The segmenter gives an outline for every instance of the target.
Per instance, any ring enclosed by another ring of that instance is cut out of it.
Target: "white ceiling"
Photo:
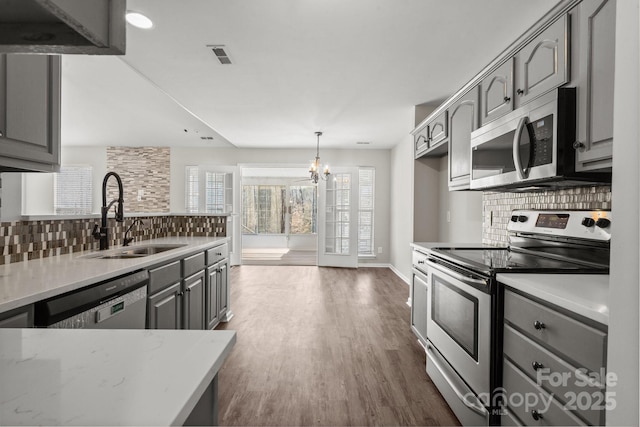
[[[127,27],[127,54],[123,57],[64,56],[63,63],[63,145],[118,145],[229,146],[228,142],[238,147],[315,147],[315,131],[322,130],[321,146],[339,148],[391,148],[413,129],[413,105],[440,100],[455,92],[558,2],[553,0],[128,0],[128,9],[143,12],[155,22],[151,31]],[[224,44],[233,64],[221,65],[206,45]],[[366,146],[355,144],[362,141],[372,142]]]

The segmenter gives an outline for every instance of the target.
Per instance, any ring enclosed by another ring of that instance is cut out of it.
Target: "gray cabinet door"
[[[441,143],[445,141],[448,135],[448,113],[446,110],[437,116],[429,123],[428,128],[428,134],[429,150],[437,146]]]
[[[416,133],[414,135],[414,154],[415,158],[420,157],[429,147],[429,127],[425,126]]]
[[[615,44],[615,0],[583,0],[578,7],[579,61],[577,87],[578,85],[578,140],[576,144],[576,171],[586,171],[612,167],[614,80]]]
[[[183,329],[204,330],[205,310],[205,272],[202,270],[185,279],[184,278],[183,321]]]
[[[221,320],[226,313],[228,309],[229,303],[229,292],[228,269],[228,260],[223,260],[219,265],[219,278],[218,282],[219,296],[219,315]]]
[[[449,109],[449,190],[456,190],[468,189],[470,181],[471,134],[478,126],[478,94],[479,88],[475,87],[452,105]]]
[[[514,106],[513,93],[513,79],[514,59],[511,58],[482,80],[480,87],[480,106],[481,121],[483,125],[512,111]]]
[[[411,291],[411,323],[412,329],[422,343],[426,345],[427,329],[427,316],[428,286],[426,281],[426,277],[414,273],[413,276]]]
[[[57,171],[60,163],[60,117],[61,61],[59,56],[43,55],[10,55],[0,55],[0,169],[19,169],[50,172]]]
[[[569,15],[564,15],[525,46],[515,57],[516,92],[515,97],[515,104],[516,108],[561,85],[568,81],[568,29]]]
[[[206,292],[205,293],[206,302],[205,306],[207,329],[213,329],[220,322],[219,311],[219,305],[218,301],[219,295],[218,288],[218,284],[220,276],[219,269],[219,265],[214,265],[207,268]]]
[[[182,284],[178,282],[155,294],[149,297],[148,306],[148,314],[149,318],[148,325],[149,329],[182,329],[182,292],[181,290]]]

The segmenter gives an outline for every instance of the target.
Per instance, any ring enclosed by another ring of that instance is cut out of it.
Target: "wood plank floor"
[[[217,328],[237,330],[237,343],[219,374],[219,424],[224,425],[317,425],[321,426],[370,425],[460,425],[425,372],[425,354],[409,327],[410,310],[406,303],[410,288],[387,268],[344,269],[303,266],[240,266],[231,269],[231,303],[235,318]]]

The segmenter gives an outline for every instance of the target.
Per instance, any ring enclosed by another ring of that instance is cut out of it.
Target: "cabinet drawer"
[[[539,387],[515,366],[505,359],[503,366],[503,383],[507,400],[510,403],[508,411],[513,414],[526,425],[543,426],[581,426],[586,424],[569,411],[565,410],[561,404]]]
[[[205,252],[201,252],[188,257],[187,257],[182,260],[182,271],[183,277],[190,276],[199,271],[205,269]]]
[[[528,375],[530,379],[550,393],[564,404],[573,403],[576,396],[587,393],[593,401],[600,401],[604,402],[603,385],[589,380],[584,374],[576,374],[576,368],[548,351],[509,326],[505,324],[503,348],[505,356],[509,358],[522,371]],[[604,413],[602,410],[589,410],[585,408],[577,411],[585,420],[594,425],[602,425]],[[534,369],[534,364],[539,367]],[[566,377],[566,380],[559,380]]]
[[[583,367],[596,372],[605,366],[606,342],[606,333],[591,327],[574,319],[508,290],[505,290],[505,310],[504,314],[505,320],[520,330],[527,336],[571,360],[579,367]]]
[[[157,268],[149,270],[149,281],[148,294],[151,295],[158,291],[159,291],[170,285],[174,284],[181,281],[181,270],[180,261],[176,261]]]
[[[210,266],[218,262],[223,259],[228,257],[228,252],[229,252],[227,243],[210,249],[206,250],[206,266]]]

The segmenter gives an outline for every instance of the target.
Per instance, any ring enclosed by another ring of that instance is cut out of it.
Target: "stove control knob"
[[[593,218],[585,217],[582,221],[582,225],[586,227],[593,227],[596,223],[596,222]]]
[[[513,222],[517,222],[518,220],[518,216],[516,215],[512,215],[511,217],[511,221]]]
[[[609,219],[605,218],[599,218],[596,222],[596,226],[600,227],[601,228],[606,228],[610,226],[611,222]]]
[[[527,221],[528,219],[528,217],[524,215],[520,215],[519,217],[518,215],[518,221],[523,223]]]

